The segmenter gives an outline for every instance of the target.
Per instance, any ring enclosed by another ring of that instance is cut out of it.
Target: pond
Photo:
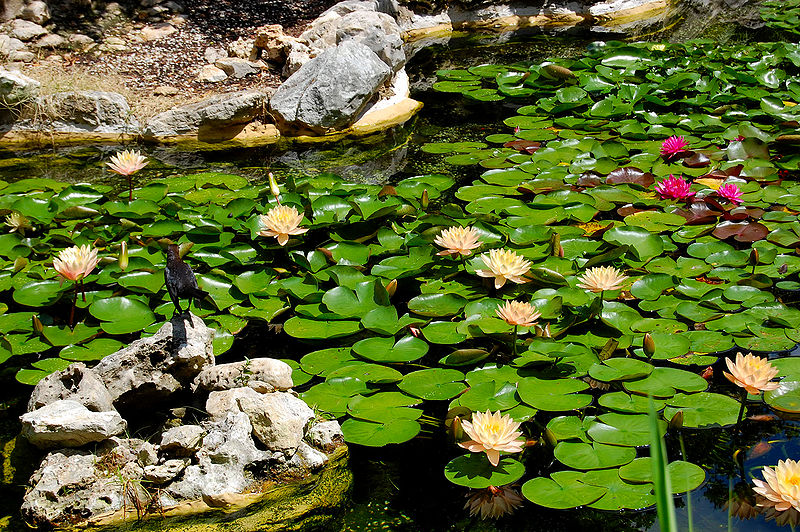
[[[222,153],[144,147],[149,163],[128,180],[105,169],[114,147],[3,154],[1,210],[26,216],[0,238],[0,362],[5,437],[14,435],[32,383],[76,360],[92,362],[142,334],[154,333],[173,310],[162,278],[164,239],[193,244],[186,257],[210,297],[191,309],[217,331],[213,346],[220,362],[270,355],[291,364],[296,391],[318,412],[341,421],[356,478],[352,501],[330,530],[658,530],[657,495],[649,449],[663,441],[679,530],[778,530],[796,521],[800,513],[758,508],[753,479],[762,480],[764,467],[799,458],[800,364],[796,345],[800,339],[800,181],[800,53],[791,6],[685,2],[656,25],[630,27],[626,35],[579,31],[474,37],[425,48],[417,56],[409,75],[425,110],[410,123],[387,134],[319,149],[283,146]],[[100,265],[82,281],[86,296],[74,299],[75,282],[60,283],[51,265],[60,249],[85,244],[99,249]],[[288,234],[288,243],[265,231],[265,214],[281,205],[305,217],[274,232]],[[3,515],[16,514],[22,497],[18,487],[4,487]],[[482,423],[508,432],[493,452],[479,434]],[[741,360],[732,368],[737,352],[769,358]],[[266,177],[277,176],[277,197]]]

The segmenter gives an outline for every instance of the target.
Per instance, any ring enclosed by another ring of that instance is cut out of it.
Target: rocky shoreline
[[[17,17],[5,24],[6,35],[0,35],[0,53],[6,61],[0,72],[0,99],[5,107],[0,118],[0,147],[18,148],[89,143],[124,143],[128,142],[183,143],[202,150],[271,144],[286,140],[298,143],[328,141],[368,135],[403,124],[421,108],[421,103],[411,99],[405,65],[418,50],[464,31],[511,32],[532,27],[567,28],[579,25],[610,27],[655,20],[667,14],[667,0],[613,0],[606,2],[567,2],[538,6],[506,4],[475,7],[454,5],[428,13],[417,13],[394,0],[347,0],[335,4],[309,23],[295,37],[277,24],[263,25],[229,43],[227,48],[207,46],[195,80],[210,85],[264,78],[267,72],[274,76],[270,85],[222,93],[173,107],[149,117],[137,117],[127,99],[119,92],[90,90],[64,91],[44,94],[35,76],[30,49],[54,51],[47,58],[67,56],[56,51],[70,43],[112,58],[119,51],[112,36],[100,43],[89,43],[78,34],[65,36],[48,31],[42,24],[51,19],[47,3],[34,0],[17,8]],[[170,1],[148,8],[151,17],[170,20],[144,25],[138,38],[167,45],[184,18],[180,4]],[[159,87],[164,94],[170,87]]]
[[[347,467],[347,451],[338,421],[321,419],[292,391],[291,367],[281,361],[264,357],[216,366],[212,350],[213,332],[198,317],[188,314],[168,321],[158,332],[102,359],[93,369],[78,362],[41,380],[33,390],[19,435],[45,455],[30,479],[20,512],[29,526],[68,529],[79,526],[94,530],[117,530],[126,523],[152,517],[157,530],[169,530],[173,520],[163,521],[164,517],[191,517],[193,523],[208,526],[221,520],[229,526],[236,524],[252,531],[265,523],[286,525],[306,518],[321,519],[335,511],[348,495],[352,477]],[[150,434],[145,440],[130,434]]]

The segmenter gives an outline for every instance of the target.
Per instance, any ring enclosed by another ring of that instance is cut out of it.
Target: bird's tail
[[[203,299],[209,295],[210,294],[206,291],[202,290],[198,288],[193,288],[192,287],[191,292],[192,293],[186,294],[192,298]]]

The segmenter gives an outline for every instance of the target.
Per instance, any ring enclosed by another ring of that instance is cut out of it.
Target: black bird
[[[165,284],[171,299],[176,309],[176,314],[183,314],[180,304],[180,298],[193,298],[204,299],[208,294],[208,292],[201,290],[198,285],[193,271],[191,267],[181,259],[178,245],[174,244],[170,244],[167,249],[167,258],[165,272]],[[187,312],[189,308],[187,305]]]

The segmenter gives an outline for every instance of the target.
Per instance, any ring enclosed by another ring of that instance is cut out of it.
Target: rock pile
[[[121,512],[135,515],[145,509],[167,510],[183,506],[195,510],[224,507],[252,499],[268,481],[306,476],[324,467],[331,453],[344,444],[339,423],[315,419],[314,412],[292,392],[291,368],[281,361],[265,358],[215,365],[212,349],[213,331],[191,314],[185,321],[180,316],[165,324],[154,336],[134,341],[130,346],[110,355],[92,369],[79,362],[40,381],[33,392],[22,420],[22,436],[47,453],[31,480],[22,507],[23,518],[32,526],[55,526],[103,520]],[[156,412],[171,410],[172,417],[145,440],[127,435],[144,416],[152,418]],[[202,404],[206,414],[190,422],[184,405]]]

